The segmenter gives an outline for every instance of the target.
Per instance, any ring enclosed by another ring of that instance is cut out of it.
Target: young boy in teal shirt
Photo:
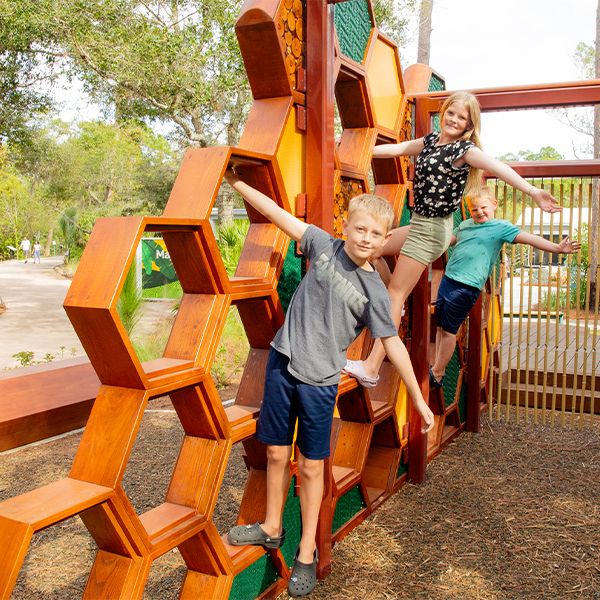
[[[484,186],[472,199],[471,208],[471,218],[463,221],[455,231],[451,243],[455,246],[447,265],[439,287],[436,305],[436,317],[438,325],[436,337],[436,351],[434,364],[430,369],[430,386],[438,388],[442,386],[446,367],[453,355],[456,343],[456,335],[462,323],[477,300],[489,276],[504,243],[524,243],[545,251],[556,253],[573,253],[579,250],[580,244],[566,237],[558,244],[537,235],[525,232],[511,222],[494,218],[497,202],[490,189]]]

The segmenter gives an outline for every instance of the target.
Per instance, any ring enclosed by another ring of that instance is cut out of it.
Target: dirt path
[[[485,422],[480,435],[464,434],[429,465],[426,484],[419,486],[407,485],[334,548],[332,574],[318,585],[310,599],[501,600],[562,600],[566,598],[600,600],[600,438],[597,430],[554,430]],[[96,546],[79,520],[74,518],[35,535],[12,600],[81,598]],[[183,433],[174,413],[152,404],[144,419],[123,483],[137,511],[142,512],[162,501]],[[79,439],[77,434],[42,445],[0,455],[0,500],[62,477],[67,473]],[[245,480],[245,469],[238,446],[234,447],[215,513],[217,528],[224,533],[234,520]],[[173,550],[154,563],[144,598],[161,600],[176,599],[185,570],[179,553]]]

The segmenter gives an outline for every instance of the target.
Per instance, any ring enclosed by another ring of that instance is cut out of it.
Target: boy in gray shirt
[[[405,383],[415,408],[424,420],[423,432],[429,431],[433,425],[433,415],[423,398],[405,347],[398,335],[390,314],[390,300],[384,284],[369,260],[387,242],[394,217],[393,210],[386,200],[366,193],[351,200],[344,226],[345,241],[334,238],[319,228],[301,221],[280,207],[271,199],[237,178],[233,171],[227,171],[226,180],[250,204],[301,245],[302,253],[310,260],[310,268],[292,297],[284,323],[271,344],[266,374],[264,396],[257,426],[257,438],[267,445],[267,478],[266,517],[264,523],[233,527],[227,538],[231,545],[255,544],[271,548],[281,547],[285,536],[282,526],[282,512],[289,482],[289,464],[296,421],[298,421],[298,467],[301,479],[300,496],[302,519],[302,536],[288,587],[290,594],[298,596],[310,593],[316,584],[316,531],[323,490],[324,459],[330,454],[330,434],[340,372],[344,365],[347,347],[366,326],[374,338],[381,338],[389,358]]]

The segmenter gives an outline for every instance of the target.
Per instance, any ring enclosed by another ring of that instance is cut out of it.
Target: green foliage
[[[138,286],[135,266],[132,266],[127,274],[117,305],[117,309],[122,323],[127,333],[131,335],[134,328],[141,316],[141,311],[143,299],[141,291]]]
[[[239,261],[244,242],[249,226],[249,221],[245,220],[235,220],[232,224],[219,227],[217,234],[217,242],[226,269],[229,275],[233,275]]]
[[[396,0],[375,0],[373,3],[374,12],[377,25],[384,33],[392,38],[400,45],[405,41],[408,36],[409,23],[411,18],[418,10],[418,2],[415,0],[404,0],[401,3]]]
[[[584,42],[578,42],[573,58],[575,63],[579,67],[580,75],[583,79],[591,79],[595,78],[595,50],[593,46]]]
[[[82,2],[78,0],[0,0],[0,11],[4,19],[0,42],[6,51],[5,61],[11,59],[18,75],[24,70],[54,78],[61,74],[82,79],[88,92],[98,103],[113,107],[116,119],[150,119],[169,123],[177,127],[181,138],[187,143],[210,144],[221,136],[227,138],[238,133],[250,104],[250,95],[235,35],[234,24],[241,7],[241,0],[222,2],[198,0],[157,0],[152,3],[122,0],[105,0],[101,2]]]
[[[16,359],[21,367],[25,367],[34,364],[34,351],[21,351],[12,355],[12,358]]]
[[[240,317],[234,306],[229,311],[225,324],[223,333],[215,358],[211,371],[214,381],[218,388],[223,388],[237,381],[241,375],[249,350],[249,346]]]
[[[506,162],[531,161],[554,160],[564,160],[565,157],[554,148],[550,146],[544,146],[537,152],[529,150],[521,150],[516,155],[513,153],[509,153],[499,157],[499,160]]]

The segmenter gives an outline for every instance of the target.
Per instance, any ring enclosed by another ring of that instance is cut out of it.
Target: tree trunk
[[[417,63],[429,64],[430,58],[430,46],[432,27],[432,20],[433,0],[421,0],[421,3],[419,19],[419,27],[418,48]]]
[[[598,275],[598,264],[600,256],[600,225],[599,221],[600,217],[600,183],[597,177],[593,182],[592,190],[590,227],[589,231],[590,267],[590,308],[596,307],[596,302]],[[593,138],[593,155],[595,159],[600,158],[600,106],[595,104],[594,111]],[[595,58],[595,77],[600,79],[600,0],[598,0],[597,6],[596,19]]]
[[[217,222],[219,226],[224,226],[231,225],[234,220],[234,199],[235,197],[231,189],[227,185],[227,189],[222,189],[219,193],[215,204],[218,210]],[[227,125],[227,144],[230,146],[234,145],[236,141],[235,129],[231,122]]]
[[[51,227],[48,231],[46,242],[44,249],[44,256],[47,257],[51,255],[53,236],[53,228]]]

